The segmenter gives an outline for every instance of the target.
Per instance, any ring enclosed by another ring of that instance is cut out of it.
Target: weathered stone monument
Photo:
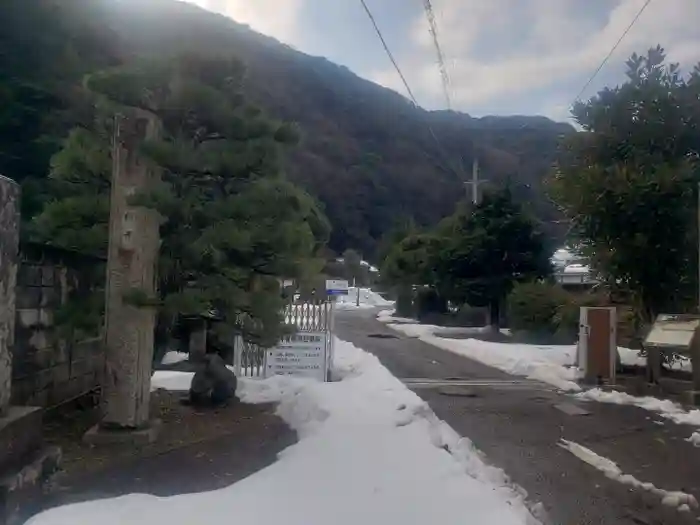
[[[92,443],[106,443],[117,441],[147,442],[155,438],[159,422],[149,420],[150,382],[153,353],[156,313],[155,308],[133,302],[134,292],[142,297],[153,298],[157,295],[156,270],[159,247],[159,233],[160,217],[154,210],[134,205],[132,198],[153,188],[159,181],[159,170],[139,153],[139,147],[144,141],[156,139],[161,133],[160,122],[155,115],[139,109],[130,109],[127,113],[116,118],[113,148],[113,170],[111,190],[105,324],[106,361],[101,403],[102,417],[100,424],[89,431],[84,438]]]
[[[12,348],[14,340],[15,312],[15,289],[18,263],[19,225],[19,199],[20,195],[19,186],[10,179],[0,176],[0,418],[8,414],[11,392]]]
[[[44,448],[42,442],[42,409],[38,407],[11,406],[12,356],[15,334],[15,294],[18,263],[20,189],[18,185],[10,179],[0,176],[0,525],[24,522],[20,503],[28,499],[28,495],[41,494],[45,483],[56,470],[60,457],[60,450],[54,447]]]

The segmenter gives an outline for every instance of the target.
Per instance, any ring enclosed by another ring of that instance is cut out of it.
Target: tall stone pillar
[[[157,138],[161,132],[160,121],[152,114],[135,109],[117,118],[113,148],[113,170],[111,191],[109,237],[107,272],[105,344],[106,348],[106,367],[103,385],[101,430],[126,429],[149,431],[149,410],[151,370],[154,347],[154,335],[156,312],[153,307],[140,306],[127,298],[130,291],[136,290],[148,297],[156,297],[156,270],[159,247],[159,215],[154,210],[133,206],[130,197],[153,188],[159,178],[158,169],[139,154],[138,148],[144,141]]]
[[[12,180],[0,175],[0,417],[6,416],[11,398],[12,352],[14,341],[15,313],[15,291],[18,261],[20,187]]]

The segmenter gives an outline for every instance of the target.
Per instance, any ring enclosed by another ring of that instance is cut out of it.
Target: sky
[[[575,98],[641,8],[646,0],[432,0],[439,40],[446,59],[452,108],[476,116],[491,115],[538,114],[562,121],[569,118],[569,109]],[[406,95],[405,88],[386,55],[359,0],[188,0],[194,3],[232,18],[308,54],[322,56],[346,66],[359,75]],[[644,53],[649,48],[661,43],[671,61],[678,61],[686,72],[700,59],[700,0],[653,0],[582,97],[588,98],[607,85],[616,85],[624,80],[625,61],[633,52]],[[419,104],[428,109],[444,109],[447,105],[422,0],[366,0]]]

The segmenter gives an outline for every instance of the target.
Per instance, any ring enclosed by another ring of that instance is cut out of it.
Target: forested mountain
[[[456,201],[466,194],[461,177],[467,176],[476,151],[484,177],[499,185],[509,182],[517,199],[531,202],[531,208],[549,232],[556,230],[551,221],[559,217],[542,190],[541,183],[552,162],[560,136],[573,132],[573,127],[541,117],[518,116],[473,118],[459,112],[443,111],[428,112],[413,106],[401,95],[367,81],[323,58],[308,56],[226,18],[174,0],[2,0],[0,10],[3,27],[0,37],[0,173],[21,180],[46,176],[50,155],[69,128],[81,119],[81,109],[71,95],[80,87],[83,74],[142,55],[163,55],[186,49],[219,55],[233,53],[246,62],[248,74],[245,88],[248,96],[274,118],[297,122],[302,132],[303,142],[286,161],[288,175],[320,200],[332,225],[331,248],[339,252],[350,246],[371,255],[379,238],[399,220],[411,218],[419,225],[433,224],[453,211]],[[25,213],[33,213],[32,184],[26,182]],[[438,147],[428,129],[432,129],[443,147]]]

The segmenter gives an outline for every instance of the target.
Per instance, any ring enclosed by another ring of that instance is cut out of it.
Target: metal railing
[[[319,300],[311,302],[294,302],[286,305],[283,312],[285,324],[293,328],[295,333],[322,332],[326,334],[326,350],[330,355],[332,342],[332,326],[333,304],[327,300]],[[236,336],[234,343],[234,369],[238,376],[261,378],[265,377],[265,363],[267,348],[246,341],[240,336]]]

